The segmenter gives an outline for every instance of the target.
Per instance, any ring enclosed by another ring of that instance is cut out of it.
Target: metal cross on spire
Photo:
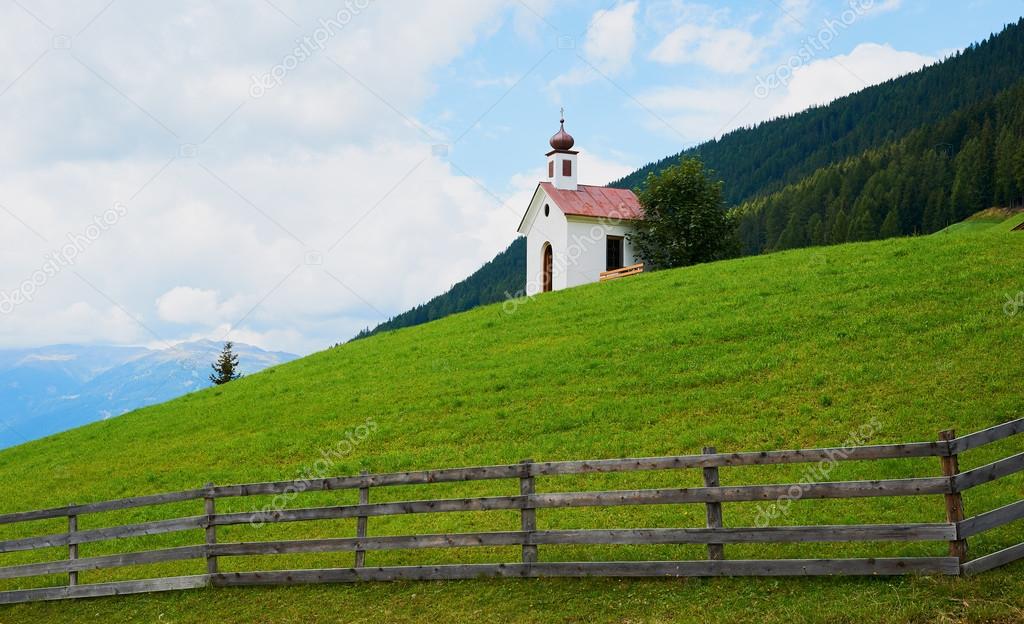
[[[560,110],[560,123],[564,123],[564,107],[561,107]]]

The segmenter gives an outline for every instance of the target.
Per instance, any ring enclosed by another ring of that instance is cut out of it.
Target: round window
[[[548,204],[545,204],[544,209],[544,211],[545,217],[549,216],[550,210],[550,208]]]

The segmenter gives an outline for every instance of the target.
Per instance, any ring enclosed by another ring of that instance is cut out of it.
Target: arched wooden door
[[[548,292],[552,291],[553,252],[550,244],[546,244],[543,253],[543,283],[542,292]]]

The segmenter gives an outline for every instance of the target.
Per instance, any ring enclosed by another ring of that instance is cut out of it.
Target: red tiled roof
[[[566,215],[574,215],[601,218],[601,217],[628,220],[643,220],[643,211],[636,196],[631,190],[584,185],[578,185],[578,191],[556,189],[551,182],[541,182],[540,185]]]

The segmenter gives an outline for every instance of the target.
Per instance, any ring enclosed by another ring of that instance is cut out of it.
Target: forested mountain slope
[[[647,175],[677,161],[680,156],[698,156],[725,181],[726,202],[734,204],[798,181],[821,168],[901,138],[922,125],[933,123],[959,109],[990,98],[1024,78],[1024,23],[1023,19],[983,42],[972,45],[941,63],[844,97],[824,106],[738,130],[643,167],[611,185],[620,188],[632,188],[641,184]]]
[[[634,189],[649,175],[687,156],[697,156],[723,180],[727,202],[740,210],[743,251],[749,255],[779,249],[936,231],[994,203],[1008,206],[1022,201],[1024,165],[1021,84],[1024,79],[1024,19],[935,65],[839,99],[827,105],[738,130],[643,167],[608,186]],[[449,291],[359,336],[422,323],[479,305],[500,301],[522,290],[525,282],[525,247],[519,239],[487,265]]]
[[[904,139],[871,150],[819,170],[807,178],[776,193],[751,200],[738,208],[744,252],[751,254],[780,249],[935,232],[991,206],[1014,207],[1024,205],[1024,80],[997,95],[948,115],[939,122],[911,131]]]

